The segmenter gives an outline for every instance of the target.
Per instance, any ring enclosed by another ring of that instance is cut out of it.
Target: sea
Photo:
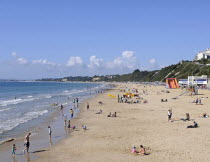
[[[0,82],[0,141],[10,138],[15,138],[20,136],[24,133],[30,131],[37,128],[37,126],[41,125],[57,111],[60,111],[60,105],[68,105],[73,106],[73,102],[75,98],[78,98],[80,102],[85,99],[93,97],[96,93],[100,92],[105,89],[109,88],[109,85],[104,84],[90,83],[86,83],[52,82]],[[58,106],[53,105],[56,103]]]

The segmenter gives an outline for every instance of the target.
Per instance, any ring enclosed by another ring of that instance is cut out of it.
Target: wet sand
[[[41,162],[48,161],[122,161],[146,161],[150,162],[163,161],[209,161],[210,157],[208,150],[210,149],[210,126],[210,118],[201,118],[198,116],[205,112],[209,114],[210,96],[210,92],[205,90],[198,90],[201,95],[193,96],[189,96],[189,94],[185,94],[179,97],[179,99],[171,99],[181,94],[184,91],[180,89],[169,89],[170,93],[162,92],[160,90],[167,90],[163,87],[147,86],[146,88],[133,84],[132,83],[126,86],[138,88],[140,93],[147,88],[148,95],[142,94],[140,96],[148,100],[147,104],[140,103],[136,104],[118,103],[117,98],[109,97],[106,94],[119,95],[124,94],[118,88],[111,90],[87,101],[90,105],[90,109],[86,111],[86,102],[80,106],[81,111],[77,117],[71,121],[72,125],[77,125],[77,130],[71,130],[70,136],[60,142],[52,147],[46,152],[42,152],[37,154],[40,158],[36,160]],[[150,155],[144,156],[131,154],[131,149],[134,145],[138,149],[141,144],[145,146]],[[190,103],[197,97],[209,97],[202,99],[203,105],[197,105],[194,103]],[[172,122],[168,122],[167,117],[168,108],[173,110]],[[194,119],[198,123],[199,128],[186,129],[186,126],[193,124]],[[191,121],[184,122],[179,118],[185,118],[185,113],[190,113]],[[117,112],[117,117],[108,118],[107,115],[111,112]],[[89,129],[84,132],[82,128],[83,123]],[[101,109],[104,112],[101,114],[94,114]],[[169,102],[161,102],[161,99],[167,99]],[[101,101],[105,104],[100,105],[97,101]],[[161,93],[158,96],[157,91]]]

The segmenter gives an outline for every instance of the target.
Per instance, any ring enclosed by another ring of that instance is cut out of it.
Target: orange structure
[[[176,78],[167,78],[166,81],[166,88],[179,88],[179,85]]]

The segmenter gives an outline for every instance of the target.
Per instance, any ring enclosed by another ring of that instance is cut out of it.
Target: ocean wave
[[[10,110],[12,108],[7,108],[5,109],[0,109],[0,112]]]
[[[31,101],[35,99],[36,98],[32,99],[34,98],[29,98],[27,99],[14,99],[10,100],[0,101],[0,106],[5,106],[19,104],[19,103]]]
[[[42,110],[44,111],[30,112],[26,113],[22,118],[14,118],[16,119],[7,120],[3,122],[0,123],[0,134],[4,132],[5,131],[11,130],[12,129],[23,123],[25,123],[40,116],[46,114],[44,113],[48,113],[48,111],[46,110]]]
[[[32,98],[34,96],[27,96],[28,98]]]
[[[48,95],[43,98],[45,98],[50,99],[48,98],[52,98],[52,96]]]

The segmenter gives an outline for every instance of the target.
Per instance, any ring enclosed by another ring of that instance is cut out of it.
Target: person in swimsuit
[[[31,134],[30,132],[25,136],[24,140],[25,144],[23,145],[25,145],[25,149],[23,150],[24,154],[26,149],[28,154],[29,153],[29,149],[30,145],[29,138]]]
[[[12,155],[15,155],[16,148],[15,144],[13,144],[12,149]]]
[[[139,154],[142,155],[146,155],[146,152],[144,147],[142,146],[144,145],[140,145],[140,149]]]

